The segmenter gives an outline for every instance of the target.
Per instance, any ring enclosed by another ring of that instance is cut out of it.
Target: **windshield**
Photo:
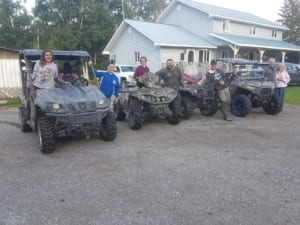
[[[124,72],[134,72],[135,68],[132,66],[120,66],[123,73]]]
[[[257,65],[235,65],[234,68],[234,73],[238,75],[238,76],[247,77],[262,77],[264,74],[264,69],[261,67]]]
[[[158,86],[159,80],[159,79],[158,75],[157,75],[153,73],[147,73],[142,76],[138,77],[138,81],[143,84],[147,87],[154,87]]]

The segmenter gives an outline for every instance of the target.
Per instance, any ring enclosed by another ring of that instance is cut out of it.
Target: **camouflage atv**
[[[264,70],[254,62],[249,60],[239,59],[217,59],[218,66],[225,70],[226,77],[227,77],[231,95],[232,97],[232,106],[231,104],[232,113],[237,116],[243,117],[247,115],[251,112],[252,107],[262,107],[264,111],[268,114],[278,114],[282,108],[282,104],[278,97],[274,93],[275,89],[275,85],[273,81],[267,80],[264,77]]]
[[[162,87],[159,81],[159,77],[152,73],[148,73],[138,78],[138,81],[144,85],[144,87],[140,88],[123,89],[120,95],[120,101],[114,105],[114,108],[117,120],[120,121],[124,120],[127,114],[128,123],[130,128],[134,130],[141,129],[144,119],[148,117],[158,117],[164,119],[166,119],[169,124],[173,125],[177,125],[180,121],[180,117],[181,109],[180,100],[178,100],[177,91],[171,88],[167,87]]]
[[[115,118],[110,106],[110,101],[101,93],[97,87],[86,86],[88,78],[94,78],[94,71],[89,64],[89,54],[84,51],[53,51],[55,61],[59,69],[64,62],[68,62],[72,64],[78,75],[71,83],[59,80],[55,87],[51,88],[32,91],[31,82],[31,73],[34,65],[41,55],[41,51],[37,50],[22,50],[20,53],[20,62],[22,74],[22,90],[20,95],[21,105],[19,109],[19,117],[20,127],[23,132],[37,131],[42,153],[52,153],[55,149],[55,143],[57,138],[61,137],[78,135],[89,135],[95,131],[98,131],[103,140],[108,141],[114,140],[117,134],[117,130]]]
[[[218,102],[217,98],[216,93],[214,90],[214,88],[206,85],[199,85],[198,82],[200,79],[195,80],[190,76],[186,74],[184,74],[184,88],[180,90],[182,109],[182,115],[184,119],[189,119],[192,115],[195,108],[199,108],[200,111],[202,115],[212,116],[213,115],[217,112],[218,108]]]

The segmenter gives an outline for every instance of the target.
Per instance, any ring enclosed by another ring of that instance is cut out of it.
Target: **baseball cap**
[[[215,60],[211,60],[210,65],[216,65],[217,63],[217,61]]]

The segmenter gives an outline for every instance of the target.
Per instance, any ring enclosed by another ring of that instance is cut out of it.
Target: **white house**
[[[289,28],[279,24],[259,17],[252,14],[206,4],[189,0],[173,0],[160,16],[156,23],[152,23],[129,20],[124,20],[111,39],[102,53],[107,54],[118,63],[127,64],[136,64],[141,56],[146,56],[148,59],[148,64],[151,70],[159,70],[166,59],[171,58],[178,63],[184,63],[192,62],[200,65],[208,63],[210,59],[214,58],[239,57],[255,60],[264,60],[271,56],[275,57],[279,60],[284,62],[290,53],[300,53],[300,46],[299,46],[282,41],[282,33]]]

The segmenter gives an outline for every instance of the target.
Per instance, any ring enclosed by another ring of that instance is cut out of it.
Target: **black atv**
[[[180,90],[182,109],[182,115],[183,119],[189,119],[192,115],[195,108],[199,108],[200,111],[202,115],[211,116],[215,114],[217,112],[218,108],[218,100],[214,88],[206,85],[199,84],[200,78],[198,79],[194,79],[194,77],[184,74],[183,78],[184,82],[184,87]]]
[[[103,140],[107,141],[111,141],[115,139],[117,132],[115,117],[110,105],[110,101],[101,93],[97,87],[87,86],[87,79],[94,79],[94,71],[89,62],[89,54],[84,51],[53,51],[56,64],[60,67],[66,62],[71,63],[76,69],[77,75],[71,83],[62,80],[58,80],[55,87],[33,91],[31,84],[31,75],[34,64],[40,57],[42,51],[36,50],[22,50],[20,53],[20,63],[22,74],[22,90],[20,96],[21,106],[19,109],[19,115],[20,127],[23,132],[37,131],[41,147],[41,153],[52,153],[55,149],[56,138],[61,137],[79,135],[89,135],[95,131],[98,131]]]
[[[254,62],[249,60],[239,59],[217,59],[218,67],[222,68],[225,72],[229,86],[232,99],[232,106],[231,104],[232,113],[237,116],[243,117],[247,115],[251,112],[252,107],[262,107],[265,112],[273,115],[277,114],[281,111],[282,107],[282,103],[279,99],[275,94],[275,86],[274,81],[266,80],[264,76],[264,70]]]
[[[114,105],[114,110],[116,115],[116,119],[119,121],[125,120],[127,114],[128,123],[130,128],[134,130],[141,129],[144,119],[148,117],[157,117],[168,120],[166,121],[172,125],[176,125],[180,122],[181,106],[180,101],[177,95],[177,91],[171,88],[167,87],[163,87],[159,82],[159,78],[156,74],[148,73],[138,78],[139,82],[145,86],[140,88],[136,87],[132,88],[124,88],[120,94],[120,98],[118,103]]]

